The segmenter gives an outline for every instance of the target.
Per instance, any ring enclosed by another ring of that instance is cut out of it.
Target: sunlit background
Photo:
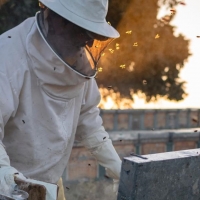
[[[119,75],[115,77],[123,92],[127,87],[127,83],[121,81],[120,76],[126,79],[125,69],[132,67],[134,69],[126,71],[133,71],[137,64],[134,65],[134,59],[141,60],[140,67],[146,70],[147,74],[151,72],[149,66],[154,67],[154,64],[146,62],[154,60],[154,55],[156,54],[161,57],[160,61],[170,58],[165,55],[175,46],[177,38],[172,37],[172,28],[160,29],[160,33],[154,26],[157,20],[160,22],[165,15],[171,15],[172,8],[161,7],[157,13],[157,0],[129,0],[123,1],[117,0],[110,1],[109,4],[115,4],[111,10],[111,19],[116,17],[117,25],[119,25],[121,36],[125,38],[124,46],[118,46],[116,41],[113,49],[120,49],[122,58],[115,66],[110,62],[115,67],[111,70],[106,71],[106,65],[98,69],[103,73],[107,74],[104,86],[99,88],[102,96],[102,100],[99,106],[104,109],[127,109],[134,108],[130,111],[118,110],[114,111],[110,110],[101,110],[101,116],[103,120],[105,129],[109,134],[118,154],[122,158],[130,155],[131,151],[141,155],[189,149],[200,148],[199,126],[200,124],[200,46],[200,0],[182,0],[174,9],[176,14],[172,21],[170,21],[170,25],[175,27],[174,32],[175,37],[181,34],[186,38],[180,37],[180,46],[179,50],[185,48],[182,52],[176,51],[177,55],[184,55],[177,61],[172,61],[175,65],[186,59],[184,66],[180,71],[179,78],[186,82],[186,92],[188,95],[184,100],[177,102],[167,100],[158,96],[158,101],[146,103],[146,95],[139,90],[132,94],[134,100],[122,98],[121,93],[114,93],[113,89],[116,85],[116,81],[110,81],[110,74]],[[67,199],[74,200],[92,199],[99,200],[112,200],[116,199],[116,195],[112,191],[112,180],[105,176],[105,169],[99,166],[95,160],[85,148],[79,144],[75,143],[70,159],[69,164],[63,174],[63,178]],[[29,16],[33,16],[38,9],[38,0],[0,0],[0,34],[6,30],[15,26]],[[159,51],[164,43],[167,47],[167,51],[161,53],[154,51],[154,54],[150,54],[153,45],[154,49]],[[131,57],[131,62],[125,67],[124,60]],[[118,54],[113,53],[111,49],[108,57],[112,56],[116,58]],[[188,58],[188,45],[187,40],[190,41],[189,49],[191,54]],[[157,92],[160,85],[152,84]],[[139,80],[141,86],[144,80],[140,75]],[[149,109],[161,109],[159,110],[136,110],[138,109]],[[118,69],[119,74],[113,74],[115,69]],[[4,2],[8,2],[7,6],[1,6]],[[167,3],[171,0],[159,0]],[[162,109],[175,108],[171,111]],[[150,74],[150,78],[154,79],[154,75]],[[137,37],[133,34],[136,29]],[[183,109],[185,108],[199,108],[197,109]],[[140,21],[138,24],[130,23]],[[138,51],[142,45],[142,51]],[[130,16],[135,12],[137,15]],[[173,90],[177,95],[176,91],[173,86]],[[145,24],[143,30],[141,25]],[[130,40],[130,47],[127,48]],[[144,57],[139,56],[144,53]],[[148,57],[147,60],[141,58]],[[162,74],[157,78],[162,78]],[[156,41],[159,45],[155,46]],[[172,38],[167,40],[168,36]],[[167,63],[165,67],[169,68]],[[179,107],[184,110],[178,110]],[[168,30],[170,33],[165,34]],[[171,58],[173,59],[173,51]],[[124,8],[126,4],[128,7]]]
[[[185,38],[190,40],[190,47],[189,45],[191,55],[185,63],[183,68],[180,73],[180,78],[186,81],[186,91],[189,95],[183,100],[178,102],[166,100],[162,98],[155,102],[146,103],[143,94],[133,94],[134,99],[134,103],[130,100],[121,98],[117,105],[116,100],[120,98],[120,95],[112,93],[112,91],[101,89],[101,93],[110,93],[110,96],[107,97],[106,101],[102,100],[100,106],[105,109],[116,109],[121,108],[119,109],[134,108],[157,108],[155,109],[164,108],[200,108],[200,36],[200,25],[199,21],[200,17],[200,0],[185,0],[183,4],[178,5],[176,8],[176,15],[174,19],[169,24],[176,27],[174,33],[176,37],[180,33],[185,36]],[[170,8],[161,7],[156,18],[160,19],[167,14],[170,14]],[[162,35],[159,36],[162,37]]]

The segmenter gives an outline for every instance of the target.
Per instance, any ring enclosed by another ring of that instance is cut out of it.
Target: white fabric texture
[[[119,181],[119,179],[113,179],[113,192],[117,195],[118,195]]]
[[[101,35],[112,38],[116,38],[120,36],[117,30],[107,23],[106,19],[105,19],[107,14],[108,8],[108,0],[94,0],[96,1],[86,0],[82,1],[78,0],[58,0],[60,1],[54,0],[40,0],[42,3],[52,10],[66,19],[79,26],[90,31],[98,34]]]
[[[99,110],[97,106],[100,100],[100,96],[95,79],[87,80],[77,75],[62,63],[49,48],[38,33],[34,18],[29,18],[21,24],[0,36],[0,57],[1,57],[0,70],[0,140],[5,145],[7,154],[4,152],[0,157],[0,165],[4,166],[8,163],[27,177],[33,179],[51,183],[57,183],[63,172],[67,164],[76,135],[78,140],[86,142],[93,138],[89,145],[95,149],[94,154],[99,162],[107,167],[113,172],[114,176],[119,177],[119,168],[120,162],[106,132],[102,128],[101,132],[102,120],[99,115]],[[107,138],[102,144],[99,138],[103,138],[105,134]],[[103,153],[110,154],[110,157],[104,157]]]
[[[44,185],[47,190],[46,197],[47,200],[56,200],[56,198],[55,194],[57,194],[55,191],[55,186],[53,185],[47,184],[43,182],[39,182],[34,180],[30,180],[25,177],[19,172],[14,168],[10,166],[10,163],[9,158],[3,146],[3,145],[0,144],[0,184],[0,194],[6,195],[12,197],[11,194],[13,192],[16,185],[15,181],[14,180],[14,176],[17,176],[18,178],[27,182],[36,183],[43,185]]]
[[[6,166],[10,166],[10,161],[8,156],[2,143],[0,141],[0,167]]]
[[[0,194],[6,195],[7,196],[12,197],[12,192],[13,192],[16,185],[15,181],[14,180],[14,176],[15,176],[21,180],[32,183],[37,183],[41,185],[45,186],[46,190],[47,190],[46,197],[47,200],[56,200],[56,196],[57,194],[55,185],[52,185],[44,182],[33,180],[28,179],[25,177],[19,172],[14,168],[9,165],[9,159],[3,146],[1,144],[0,147],[0,188]]]
[[[14,179],[14,174],[17,173],[17,170],[12,167],[8,166],[5,166],[0,168],[0,194],[6,195],[11,197],[11,193],[14,191],[14,187],[16,186]]]
[[[98,163],[106,168],[106,172],[109,177],[114,179],[118,179],[120,178],[121,166],[121,160],[115,150],[113,146],[111,141],[108,136],[109,135],[105,136],[103,134],[99,134],[99,136],[95,136],[95,134],[93,137],[87,138],[84,140],[83,141],[84,145],[88,148],[93,156],[97,159]],[[102,132],[103,133],[104,133],[101,129],[98,133]]]
[[[11,168],[9,158],[4,148],[2,142],[0,145],[0,194],[7,195],[7,196],[11,196],[12,191],[13,191],[16,184],[15,185],[14,178],[14,174],[19,172],[14,168],[12,166]]]
[[[14,175],[18,176],[21,179],[25,179],[25,177],[19,172],[14,168],[10,166],[10,163],[9,158],[2,144],[0,144],[0,194],[6,195],[11,197],[11,193],[12,193],[16,184],[14,180]]]
[[[101,128],[92,135],[87,137],[85,137],[82,141],[83,145],[86,147],[97,160],[99,164],[105,167],[107,176],[113,179],[113,191],[117,196],[118,192],[119,183],[121,168],[121,164],[122,162],[115,150],[109,137],[108,133],[106,132],[105,131],[103,127],[99,127]]]

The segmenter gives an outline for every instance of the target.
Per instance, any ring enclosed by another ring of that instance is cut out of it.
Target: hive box
[[[145,159],[134,156],[126,157],[123,160],[119,187],[117,200],[200,200],[200,149],[194,149],[190,150],[178,151],[162,153],[154,154],[144,155],[142,156],[148,159]]]

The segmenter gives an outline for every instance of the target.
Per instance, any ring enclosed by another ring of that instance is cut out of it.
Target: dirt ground
[[[66,200],[116,200],[117,196],[114,194],[113,189],[113,184],[112,180],[108,180],[104,179],[103,180],[95,181],[96,180],[84,181],[79,181],[75,183],[64,183],[66,198]]]

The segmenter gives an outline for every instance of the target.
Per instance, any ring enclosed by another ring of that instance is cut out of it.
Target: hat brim
[[[53,0],[49,1],[50,0],[41,0],[42,3],[50,9],[71,22],[85,29],[100,35],[111,38],[118,38],[120,35],[116,29],[115,29],[105,21],[103,22],[96,22],[85,19],[79,16],[75,13],[68,10],[57,0],[58,1]]]

